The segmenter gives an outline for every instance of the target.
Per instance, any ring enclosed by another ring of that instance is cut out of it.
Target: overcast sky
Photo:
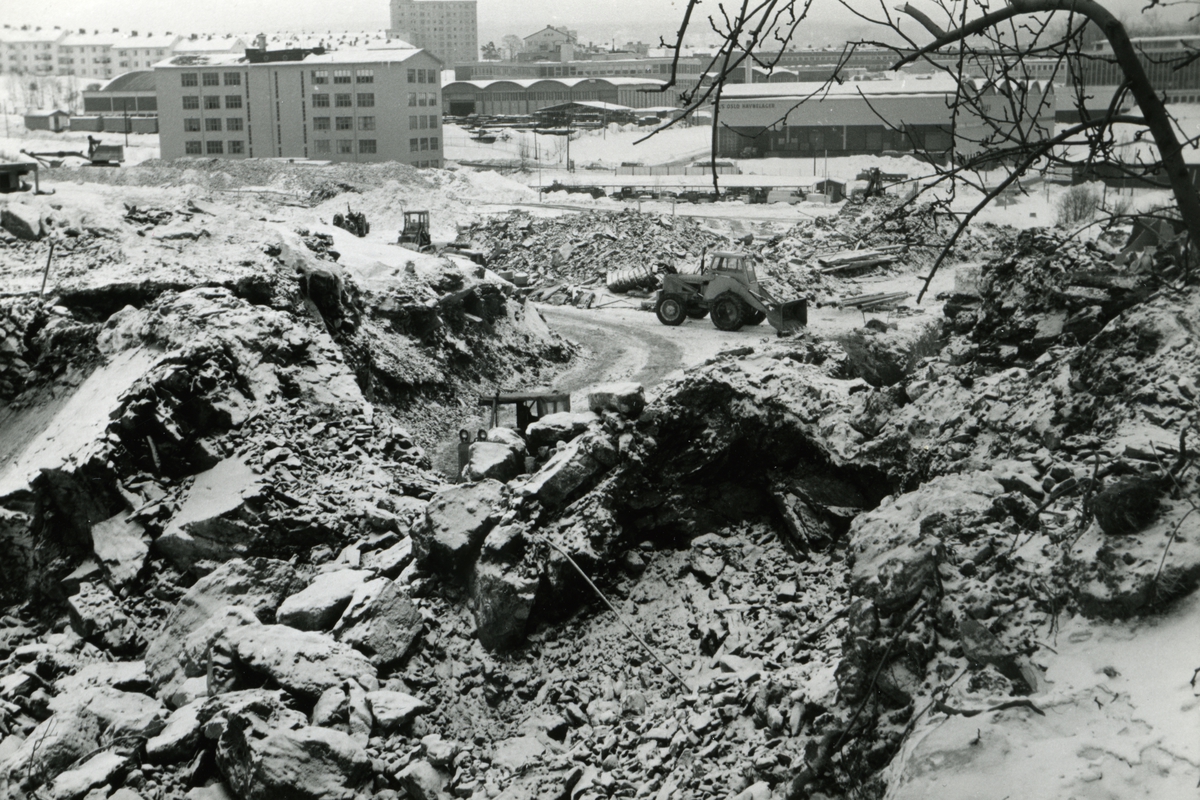
[[[231,0],[205,0],[199,3],[176,0],[0,0],[0,23],[110,30],[114,27],[143,32],[249,32],[291,30],[310,31],[384,29],[389,26],[388,0]],[[656,45],[658,36],[672,37],[680,21],[686,0],[478,0],[480,42],[498,41],[507,34],[527,35],[548,24],[576,28],[585,42],[642,40]],[[806,27],[798,41],[819,46],[844,41],[853,19],[836,0],[816,0],[814,24]],[[1122,12],[1122,17],[1136,19],[1145,0],[1113,0],[1106,5]],[[700,8],[705,15],[717,12],[717,0],[706,0]],[[702,31],[705,27],[693,19],[693,27]],[[872,5],[878,0],[862,0]]]

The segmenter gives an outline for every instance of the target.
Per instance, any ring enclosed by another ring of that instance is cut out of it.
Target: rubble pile
[[[475,225],[467,234],[473,247],[483,251],[492,269],[525,272],[544,280],[580,283],[603,279],[607,271],[636,266],[667,267],[681,271],[695,271],[703,252],[727,246],[725,238],[704,229],[693,220],[640,213],[628,209],[618,212],[567,215],[546,219],[537,219],[524,212],[515,212]]]

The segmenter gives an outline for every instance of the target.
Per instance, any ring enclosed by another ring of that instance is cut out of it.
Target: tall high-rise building
[[[391,0],[391,31],[395,36],[430,52],[445,63],[448,68],[460,64],[472,63],[479,60],[476,0]]]

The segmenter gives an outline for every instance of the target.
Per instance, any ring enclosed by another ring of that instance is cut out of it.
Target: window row
[[[180,73],[182,87],[194,87],[199,85],[208,86],[220,86],[222,73],[212,72],[199,73],[189,72]],[[241,86],[241,74],[236,72],[225,72],[224,77],[224,86]]]
[[[354,130],[354,116],[341,116],[334,118],[323,116],[313,116],[313,131],[325,131],[333,129],[340,130]],[[372,116],[360,116],[358,120],[358,130],[376,130],[376,118]],[[331,128],[331,120],[335,127]]]
[[[437,106],[438,102],[436,92],[413,92],[408,95],[408,104],[410,107],[421,106]]]
[[[364,69],[353,70],[353,82],[360,83],[374,83],[373,69]],[[352,71],[348,69],[333,70],[333,84],[348,84],[352,82]],[[313,84],[327,84],[329,80],[329,70],[313,70],[311,74]]]
[[[333,95],[333,107],[354,107],[356,98],[358,107],[375,107],[375,97],[373,93],[358,93],[356,97],[349,93],[339,93]],[[312,105],[316,108],[325,108],[330,107],[330,95],[316,92],[312,97]]]
[[[222,119],[218,117],[212,117],[203,119],[204,130],[211,132],[218,132],[222,130]],[[227,118],[224,122],[224,129],[230,131],[242,131],[244,128],[244,119],[235,117],[233,118]],[[197,132],[201,130],[201,118],[184,118],[184,130],[187,132]]]
[[[438,71],[434,69],[407,69],[407,83],[440,83],[439,78]]]
[[[203,107],[207,110],[221,109],[221,97],[217,95],[207,95],[202,98],[195,95],[185,95],[182,99],[183,110],[195,110],[201,108],[201,99],[203,99]],[[225,99],[225,109],[241,109],[243,104],[241,95],[227,95]]]
[[[334,142],[327,139],[314,139],[314,152],[318,155],[329,155],[335,152],[333,148]],[[355,139],[337,139],[336,144],[336,155],[350,155],[354,153]],[[373,139],[359,139],[358,144],[358,153],[364,155],[377,154],[377,141]]]
[[[409,130],[424,129],[435,129],[438,127],[439,115],[415,115],[409,117]]]
[[[431,160],[413,162],[412,166],[419,168],[437,168],[439,165],[439,160],[435,159]]]
[[[245,142],[240,140],[231,140],[227,142],[219,140],[211,140],[204,142],[196,140],[185,141],[185,155],[223,155],[227,153],[233,155],[241,155],[245,153]]]
[[[410,138],[410,152],[416,152],[439,149],[439,137],[423,137],[419,138]]]

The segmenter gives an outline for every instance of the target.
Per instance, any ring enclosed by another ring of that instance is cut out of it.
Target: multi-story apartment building
[[[88,33],[85,29],[67,34],[58,46],[57,74],[70,75],[102,81],[111,79],[118,72],[115,68],[113,48],[125,37],[118,32],[102,33],[95,31]]]
[[[391,31],[398,38],[430,52],[448,66],[473,62],[479,59],[476,0],[391,0]]]
[[[40,76],[52,75],[58,73],[59,43],[66,37],[66,31],[57,28],[49,29],[27,29],[5,28],[0,30],[0,72]]]
[[[115,73],[119,74],[130,71],[150,68],[155,64],[173,55],[175,46],[182,37],[172,34],[164,34],[158,35],[150,34],[139,36],[135,30],[115,45],[113,49],[115,54]]]
[[[305,50],[277,51],[248,50],[244,55],[177,56],[154,67],[162,157],[288,158],[360,162],[400,161],[419,167],[439,167],[442,162],[440,60],[420,48],[382,48],[323,52]]]

